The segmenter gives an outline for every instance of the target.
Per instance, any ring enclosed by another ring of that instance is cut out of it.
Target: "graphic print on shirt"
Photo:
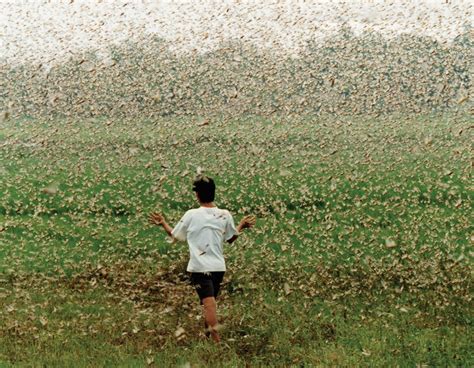
[[[201,256],[207,253],[206,252],[206,251],[209,246],[209,244],[207,244],[203,247],[203,251],[202,249],[201,252],[199,255]],[[201,249],[201,247],[198,248]]]

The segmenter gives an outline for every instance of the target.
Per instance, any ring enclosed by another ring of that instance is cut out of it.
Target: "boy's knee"
[[[202,303],[204,307],[211,307],[216,305],[216,301],[214,297],[207,297],[202,299]]]

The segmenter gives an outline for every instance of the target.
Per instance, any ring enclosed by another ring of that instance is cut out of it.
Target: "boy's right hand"
[[[165,220],[164,216],[159,213],[155,212],[154,213],[150,213],[148,221],[149,221],[149,223],[156,225],[162,225],[165,221]]]
[[[253,215],[248,215],[243,218],[240,223],[240,227],[241,229],[254,227],[253,226],[256,224],[256,217]]]

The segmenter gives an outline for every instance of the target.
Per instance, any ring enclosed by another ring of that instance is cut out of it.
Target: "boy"
[[[213,179],[199,174],[193,183],[193,190],[200,205],[199,208],[188,210],[173,229],[168,224],[161,213],[150,213],[149,222],[153,224],[162,226],[169,236],[176,240],[183,241],[187,240],[189,246],[190,258],[186,271],[190,272],[191,283],[195,288],[199,296],[203,309],[206,328],[215,342],[220,342],[220,337],[217,331],[216,299],[226,269],[223,254],[223,242],[233,243],[243,229],[252,227],[256,221],[254,216],[245,216],[236,228],[231,214],[226,210],[220,209],[214,204],[215,186]]]

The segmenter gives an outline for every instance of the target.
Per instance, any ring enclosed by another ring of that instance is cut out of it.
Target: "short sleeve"
[[[191,216],[190,215],[189,211],[187,211],[173,229],[171,234],[173,238],[179,241],[186,241],[187,237],[187,231],[190,221]]]
[[[235,226],[233,218],[231,214],[229,212],[228,214],[228,218],[226,224],[224,235],[225,242],[231,239],[234,235],[238,235],[238,232]]]

